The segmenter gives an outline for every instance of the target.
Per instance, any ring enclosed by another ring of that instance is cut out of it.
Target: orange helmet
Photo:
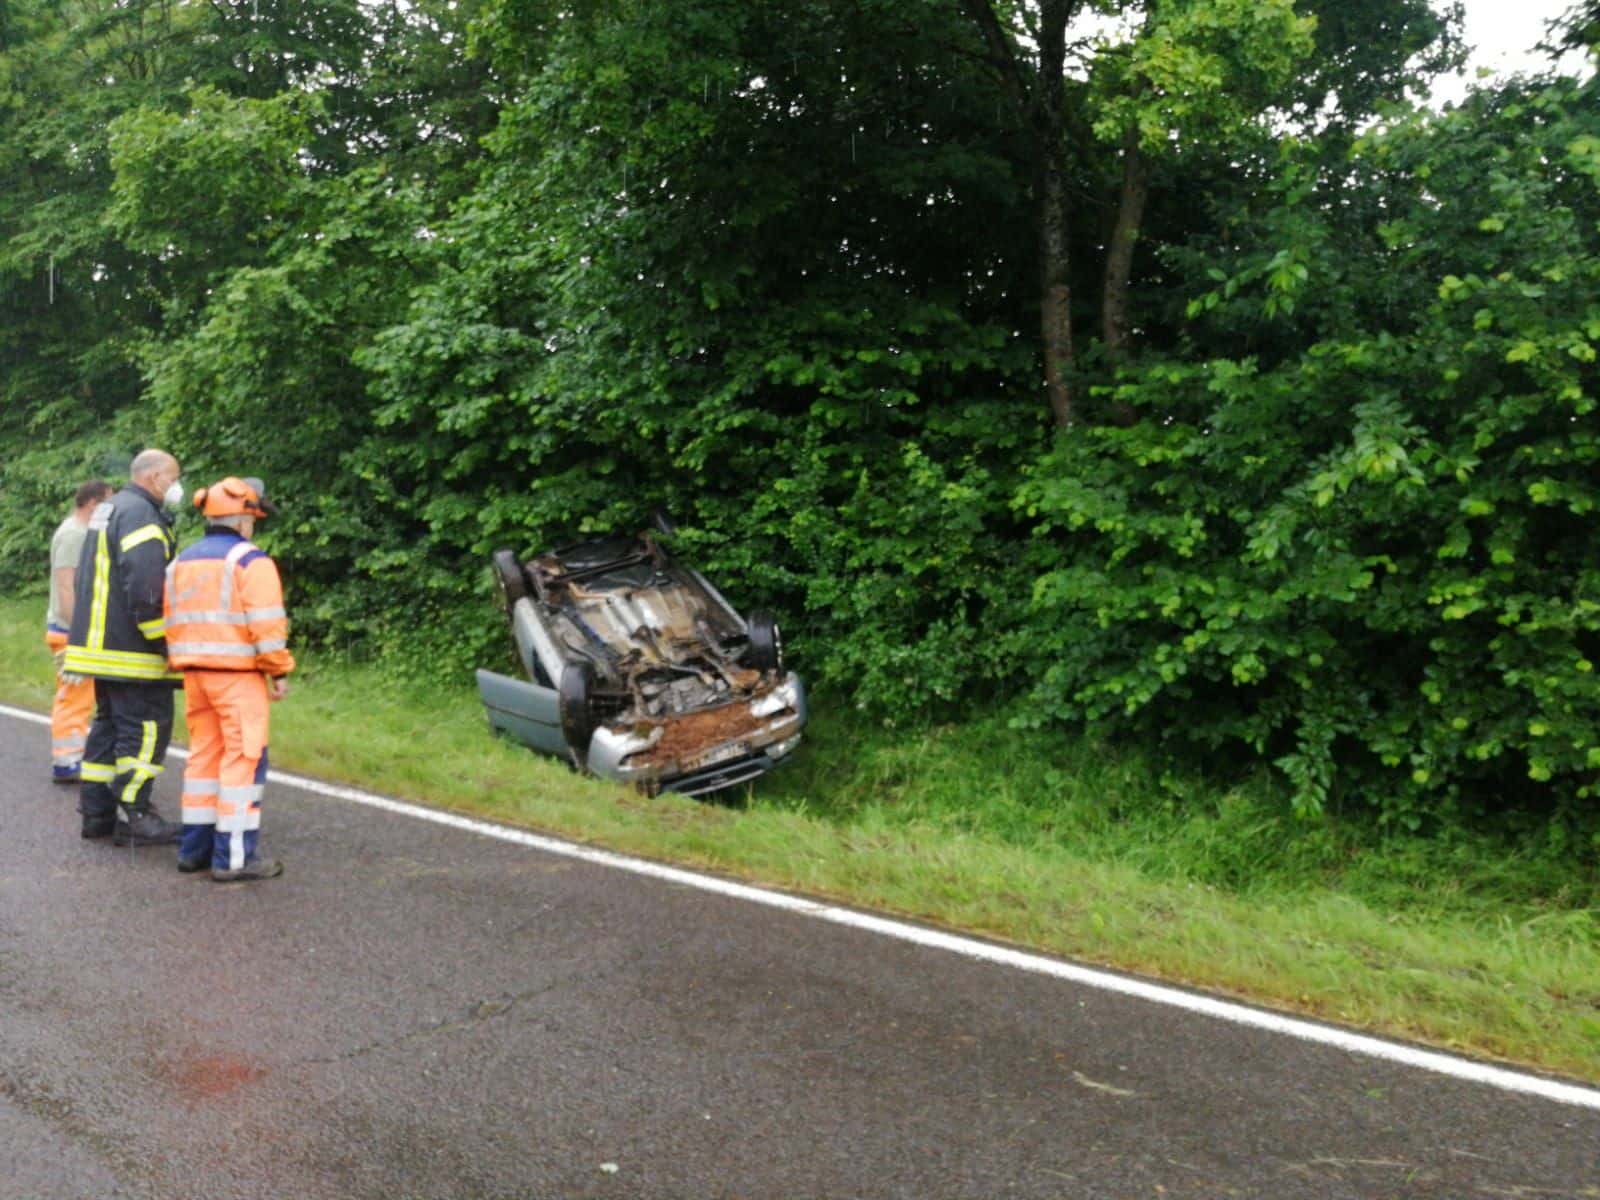
[[[277,510],[266,497],[264,483],[258,478],[227,477],[209,487],[199,489],[194,496],[194,502],[208,518],[235,515],[249,515],[261,519]]]

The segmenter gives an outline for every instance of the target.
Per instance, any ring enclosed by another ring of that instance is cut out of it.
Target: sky
[[[1571,6],[1573,0],[1465,0],[1465,40],[1473,50],[1468,69],[1468,78],[1448,77],[1437,81],[1432,93],[1435,102],[1458,101],[1463,97],[1472,72],[1480,66],[1500,72],[1540,69],[1550,65],[1545,57],[1531,48],[1544,37],[1546,22],[1564,14]],[[1565,65],[1576,71],[1582,62],[1582,56],[1574,56]]]
[[[1504,74],[1548,69],[1552,64],[1548,58],[1532,48],[1545,37],[1547,22],[1565,15],[1577,0],[1464,0],[1464,39],[1471,51],[1465,74],[1441,77],[1434,82],[1430,96],[1435,105],[1462,100],[1480,67]],[[1080,18],[1084,32],[1120,30],[1123,37],[1132,33],[1126,26],[1088,14]],[[1559,63],[1568,73],[1579,74],[1586,68],[1583,54],[1573,51]],[[1438,8],[1445,0],[1435,0]]]

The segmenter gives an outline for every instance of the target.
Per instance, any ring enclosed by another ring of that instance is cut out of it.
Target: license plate
[[[714,765],[740,756],[747,751],[742,743],[735,743],[717,748],[683,765],[686,770],[691,770]]]

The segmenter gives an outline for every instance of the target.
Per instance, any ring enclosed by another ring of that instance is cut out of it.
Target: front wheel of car
[[[749,645],[748,662],[751,667],[762,672],[781,670],[783,663],[783,656],[780,630],[773,616],[766,612],[756,612],[751,615],[747,623]]]
[[[521,565],[513,551],[507,547],[493,552],[492,559],[495,578],[505,607],[509,611],[514,604],[528,594],[526,578]]]
[[[569,745],[581,758],[585,756],[597,723],[594,713],[593,695],[594,687],[594,668],[587,662],[567,663],[562,672],[558,688],[558,706],[563,733]]]

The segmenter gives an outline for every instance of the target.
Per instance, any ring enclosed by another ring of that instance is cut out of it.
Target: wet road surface
[[[1600,1197],[1600,1111],[1513,1094],[959,957],[275,785],[270,787],[263,845],[288,863],[281,880],[231,887],[175,873],[171,851],[80,842],[71,794],[46,782],[47,730],[0,715],[0,1200],[76,1200],[89,1197],[518,1200],[558,1197],[1441,1197]],[[157,791],[165,812],[176,813],[178,759]]]

